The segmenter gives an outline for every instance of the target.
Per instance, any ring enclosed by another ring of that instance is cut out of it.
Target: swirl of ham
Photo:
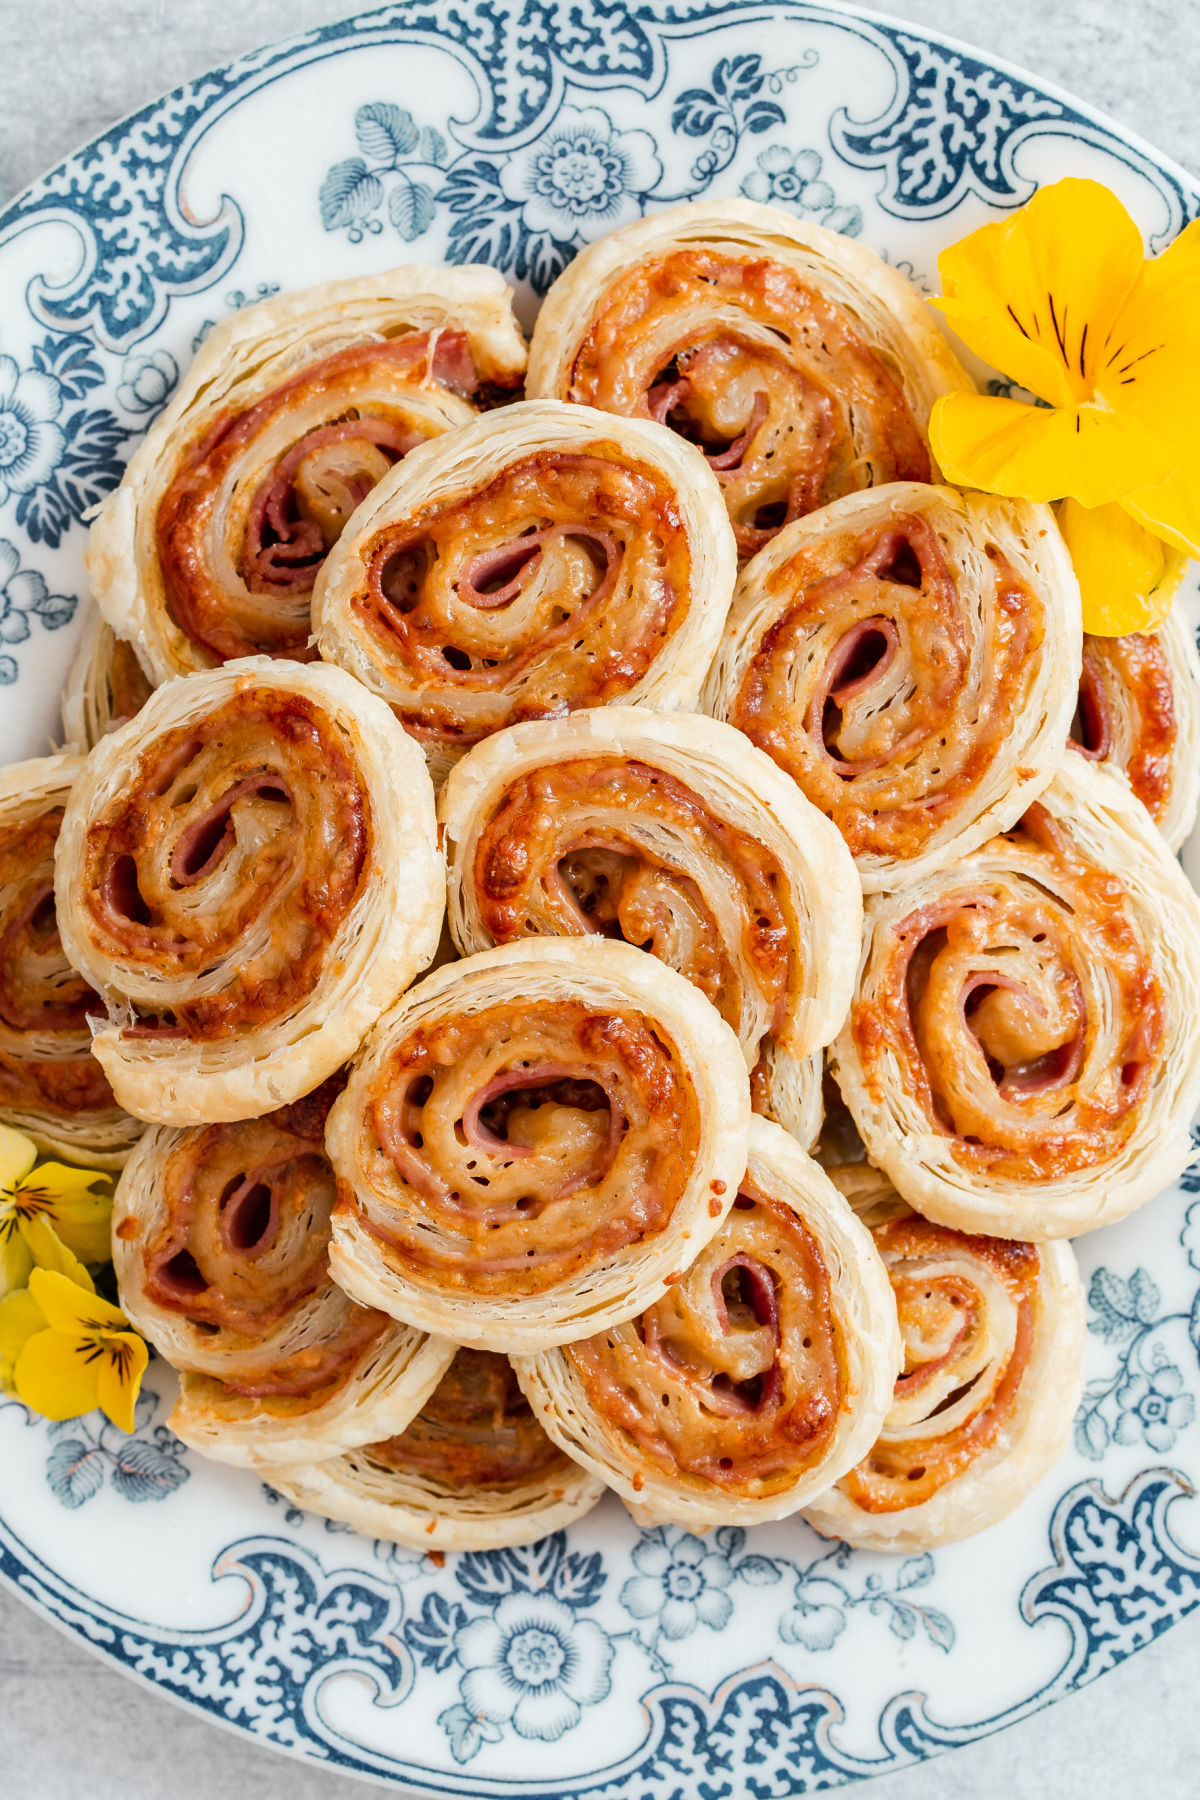
[[[332,1282],[327,1259],[336,1182],[323,1148],[324,1119],[337,1084],[329,1083],[309,1099],[257,1120],[207,1126],[169,1135],[146,1184],[133,1168],[118,1193],[114,1230],[123,1301],[130,1315],[177,1368],[214,1377],[225,1394],[263,1403],[290,1416],[327,1405],[377,1350],[392,1321],[351,1302]]]
[[[1107,762],[1124,771],[1132,788],[1173,848],[1178,849],[1194,823],[1200,782],[1200,662],[1186,620],[1173,613],[1156,632],[1113,638],[1085,636],[1078,701],[1070,732],[1071,746],[1090,761]]]
[[[845,1398],[845,1357],[826,1266],[816,1240],[790,1206],[744,1186],[719,1233],[664,1298],[636,1319],[563,1350],[599,1418],[620,1437],[636,1461],[670,1477],[689,1476],[730,1496],[761,1498],[792,1488],[824,1459]]]
[[[240,411],[227,411],[209,423],[199,442],[187,446],[158,505],[154,530],[167,611],[205,664],[256,653],[311,659],[309,606],[314,580],[351,514],[380,478],[416,445],[474,416],[467,401],[479,386],[468,338],[462,330],[440,329],[352,345],[317,360]]]
[[[454,1491],[500,1491],[564,1475],[572,1466],[538,1424],[507,1358],[488,1351],[462,1348],[428,1401],[403,1434],[365,1447],[361,1455],[379,1468],[421,1478]]]
[[[960,1169],[996,1178],[1043,1183],[1109,1162],[1137,1127],[1161,1067],[1164,1044],[1162,988],[1120,877],[1084,859],[1061,824],[1038,804],[1009,837],[986,847],[975,868],[950,870],[920,905],[875,933],[848,1026],[870,1089],[884,1064],[899,1071],[903,1089]]]
[[[861,487],[896,480],[929,481],[933,475],[925,439],[901,386],[848,310],[782,262],[681,247],[625,271],[603,292],[573,357],[566,398],[615,413],[655,418],[701,448],[720,483],[741,554],[752,555],[788,522]]]
[[[54,890],[54,854],[67,793],[79,764],[75,759],[53,758],[17,766],[10,772],[11,798],[0,801],[0,1118],[78,1156],[106,1156],[130,1123],[118,1108],[101,1067],[91,1054],[88,1016],[104,1010],[98,995],[68,964],[59,932]]]
[[[665,770],[631,759],[598,757],[556,762],[515,779],[475,843],[473,881],[481,923],[494,942],[508,942],[528,934],[601,934],[645,948],[697,985],[738,1033],[751,1066],[758,1060],[760,1041],[784,1022],[793,956],[800,934],[779,862],[762,843],[711,812],[701,796]]]
[[[666,1227],[691,1171],[698,1138],[695,1097],[677,1054],[653,1021],[633,1010],[600,1014],[569,998],[548,1003],[531,998],[516,1006],[494,1006],[446,1016],[401,1038],[359,1102],[366,1110],[369,1137],[389,1179],[364,1208],[340,1199],[339,1212],[354,1213],[410,1274],[427,1285],[481,1295],[536,1295]]]
[[[691,551],[668,484],[653,469],[599,456],[545,451],[514,461],[478,492],[422,509],[419,520],[383,525],[361,548],[365,578],[351,605],[392,683],[412,696],[392,701],[407,728],[426,744],[465,747],[515,718],[555,715],[622,697],[639,683],[684,619],[691,580]]]
[[[214,1041],[285,1016],[310,994],[321,976],[329,945],[357,901],[372,838],[372,809],[362,776],[343,736],[309,696],[288,688],[242,687],[200,717],[151,736],[130,780],[88,822],[79,887],[88,954],[110,966],[138,1016],[122,1030],[124,1039]]]
[[[1079,639],[1078,609],[1069,589],[1070,573],[1048,512],[936,489],[904,487],[857,498],[783,533],[743,574],[720,663],[710,679],[706,707],[741,730],[797,782],[806,796],[838,826],[868,886],[889,885],[901,874],[988,834],[988,818],[1005,828],[1051,776],[1064,746]]]

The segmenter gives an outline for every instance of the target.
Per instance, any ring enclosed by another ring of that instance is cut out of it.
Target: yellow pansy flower
[[[100,1406],[113,1423],[128,1433],[134,1430],[134,1405],[148,1361],[148,1348],[120,1310],[58,1270],[33,1269],[27,1294],[13,1294],[0,1304],[0,1357],[11,1357],[11,1385],[19,1400],[54,1421],[71,1418]]]
[[[0,1296],[25,1285],[35,1264],[58,1266],[37,1253],[39,1244],[50,1253],[47,1230],[81,1262],[94,1263],[109,1260],[113,1179],[103,1172],[47,1162],[35,1167],[38,1152],[32,1141],[22,1133],[0,1125]]]
[[[36,1301],[25,1287],[0,1297],[0,1390],[14,1392],[14,1362],[32,1332],[45,1329],[46,1320]],[[48,1222],[40,1219],[31,1237],[36,1266],[57,1271],[88,1292],[95,1292],[94,1284],[88,1270],[61,1242]]]
[[[933,303],[970,348],[1045,402],[1038,407],[1000,396],[954,393],[937,400],[930,423],[931,444],[945,476],[959,485],[1041,501],[1067,501],[1060,519],[1080,577],[1085,629],[1107,635],[1148,628],[1164,616],[1187,555],[1200,555],[1200,466],[1192,423],[1200,403],[1200,220],[1187,227],[1161,255],[1147,261],[1139,229],[1115,195],[1095,181],[1069,178],[1040,190],[1026,206],[962,239],[938,257],[944,295]]]

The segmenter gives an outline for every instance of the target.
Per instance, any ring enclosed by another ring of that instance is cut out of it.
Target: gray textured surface
[[[182,1793],[194,1800],[349,1800],[368,1786],[290,1762],[219,1731],[120,1678],[0,1593],[0,1794],[9,1800],[160,1800]],[[181,0],[0,0],[0,190],[10,195],[83,139],[178,82],[243,50],[352,10],[317,0]],[[1135,1783],[1155,1800],[1195,1800],[1200,1752],[1200,1618],[1194,1618],[1081,1695],[1001,1735],[934,1763],[870,1783],[869,1800],[1097,1800]],[[1200,57],[1200,0],[896,0],[876,10],[940,28],[1022,64],[1108,111],[1195,171],[1200,169],[1200,122],[1194,96]]]

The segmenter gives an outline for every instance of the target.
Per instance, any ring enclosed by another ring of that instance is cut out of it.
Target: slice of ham
[[[458,597],[466,604],[483,611],[494,611],[512,604],[526,588],[540,566],[544,546],[556,541],[577,539],[597,548],[602,562],[600,577],[590,597],[593,603],[603,599],[615,579],[621,548],[612,534],[575,525],[550,527],[483,551],[470,562],[459,577],[457,588]],[[502,583],[486,593],[480,584]]]
[[[180,888],[193,885],[214,872],[235,841],[231,810],[239,800],[254,796],[290,802],[290,795],[279,777],[271,773],[247,778],[230,790],[182,831],[172,851],[169,867],[172,881]]]

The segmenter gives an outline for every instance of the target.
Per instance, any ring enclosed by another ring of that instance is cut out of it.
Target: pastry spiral
[[[685,206],[649,216],[584,248],[552,287],[539,314],[530,348],[527,391],[627,416],[658,419],[701,448],[720,484],[742,556],[757,552],[782,525],[855,490],[898,480],[934,479],[926,438],[929,414],[938,395],[971,385],[915,288],[867,247],[783,211],[734,199]]]
[[[1178,606],[1154,632],[1109,639],[1085,634],[1078,702],[1070,730],[1070,744],[1089,760],[1107,762],[1122,770],[1173,850],[1177,851],[1194,826],[1200,794],[1200,663],[1192,633]]]
[[[960,1229],[1036,1241],[1075,1234],[1120,1218],[1168,1186],[1192,1160],[1190,1123],[1200,1098],[1200,904],[1148,816],[1120,776],[1069,753],[1053,785],[1014,828],[942,872],[869,902],[856,1002],[830,1054],[834,1072],[872,1162],[885,1171],[903,1197],[927,1216]]]
[[[135,716],[153,691],[132,647],[126,640],[117,638],[94,606],[88,613],[82,637],[64,689],[61,708],[64,746],[70,751],[84,756],[104,735]]]
[[[873,1447],[833,1488],[806,1507],[805,1516],[821,1533],[876,1550],[917,1551],[961,1539],[998,1522],[1023,1501],[1065,1450],[1081,1394],[1084,1339],[1084,1297],[1074,1253],[1065,1241],[1039,1244],[965,1234],[912,1214],[884,1177],[865,1164],[830,1172],[871,1230],[895,1294],[905,1358],[885,1423]]]
[[[464,955],[534,934],[614,937],[646,949],[698,986],[737,1033],[753,1080],[756,1108],[778,1118],[799,1137],[812,1123],[795,1104],[798,1065],[833,1038],[850,1006],[861,934],[861,891],[851,858],[834,827],[803,799],[792,783],[736,731],[706,719],[614,707],[509,728],[474,749],[456,766],[442,791],[438,807],[449,870],[449,924]]]
[[[867,891],[894,886],[948,862],[1014,821],[1051,779],[1064,751],[1079,676],[1081,641],[1080,602],[1071,562],[1048,507],[903,483],[848,497],[787,528],[743,571],[721,649],[705,687],[703,708],[739,728],[797,782],[809,799],[839,825]]]
[[[750,1085],[736,1036],[699,992],[672,970],[625,944],[591,939],[540,939],[493,949],[430,974],[379,1021],[330,1117],[326,1142],[340,1183],[330,1261],[336,1279],[356,1299],[462,1343],[508,1352],[552,1345],[633,1315],[671,1284],[717,1230],[744,1166]]]
[[[329,1076],[352,1053],[373,1021],[435,953],[445,901],[431,788],[421,755],[383,705],[341,671],[257,658],[168,684],[156,692],[133,721],[106,736],[87,759],[67,806],[55,861],[58,914],[67,956],[108,1003],[109,1021],[92,1046],[122,1104],[139,1118],[176,1125],[251,1117],[298,1098]]]
[[[310,660],[309,604],[314,578],[354,508],[387,470],[417,444],[468,422],[491,391],[519,388],[525,361],[524,342],[512,316],[510,291],[499,272],[481,267],[438,269],[416,265],[275,297],[232,314],[212,328],[168,408],[150,430],[93,524],[87,560],[94,596],[115,633],[131,642],[153,682],[258,653]]]
[[[439,775],[470,745],[520,718],[562,716],[579,708],[621,701],[662,710],[693,707],[718,641],[732,592],[736,557],[714,478],[699,452],[653,422],[615,420],[590,410],[541,401],[501,409],[412,456],[371,494],[325,565],[313,599],[320,655],[345,667],[389,703],[426,750]]]
[[[259,1119],[180,1129],[160,1127],[147,1131],[121,1176],[113,1206],[113,1257],[123,1307],[131,1322],[182,1375],[181,1395],[170,1425],[187,1444],[218,1460],[245,1466],[317,1460],[404,1430],[450,1364],[454,1347],[352,1303],[330,1279],[328,1249],[336,1183],[322,1143],[332,1083],[309,1097]]]
[[[403,1433],[311,1466],[294,1466],[272,1474],[272,1485],[299,1505],[345,1523],[366,1535],[423,1550],[479,1551],[533,1542],[585,1515],[600,1499],[604,1485],[565,1456],[539,1427],[505,1357],[483,1350],[461,1349],[429,1400]]]
[[[58,755],[13,764],[0,771],[0,1121],[28,1134],[43,1152],[104,1169],[119,1168],[143,1127],[118,1106],[104,1072],[92,1054],[89,1015],[103,1011],[100,998],[69,964],[60,933],[54,891],[54,854],[66,802],[84,764],[78,756]]]
[[[672,1521],[700,1528],[722,1523],[747,1524],[789,1515],[854,1466],[876,1439],[889,1405],[901,1358],[896,1313],[883,1266],[865,1231],[817,1165],[777,1126],[756,1118],[751,1122],[748,1165],[729,1216],[684,1274],[640,1316],[561,1348],[514,1359],[519,1378],[540,1422],[561,1448],[616,1489],[640,1523]]]

